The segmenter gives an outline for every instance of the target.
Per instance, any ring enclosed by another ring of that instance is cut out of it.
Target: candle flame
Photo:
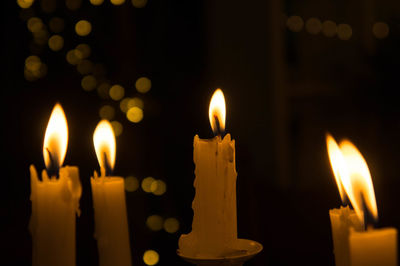
[[[225,129],[226,109],[225,103],[225,99],[223,93],[221,89],[217,89],[214,93],[211,99],[209,107],[209,118],[211,127],[215,135],[219,135],[223,133]]]
[[[101,120],[98,124],[94,132],[93,136],[93,140],[96,154],[100,167],[103,169],[111,168],[111,171],[114,167],[116,154],[116,142],[114,132],[112,126],[109,121],[105,120]]]
[[[48,170],[52,168],[57,169],[61,167],[65,158],[66,153],[67,149],[68,139],[68,129],[66,117],[62,107],[58,102],[54,107],[47,126],[45,134],[43,149],[43,155],[46,167]]]
[[[338,146],[332,135],[327,134],[326,138],[329,157],[342,200],[343,201],[346,193],[361,223],[364,224],[365,214],[366,210],[376,221],[378,217],[378,214],[374,190],[372,180],[368,166],[360,151],[348,140],[342,140]]]

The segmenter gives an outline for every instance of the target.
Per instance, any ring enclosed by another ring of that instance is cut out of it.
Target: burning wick
[[[46,169],[49,177],[53,177],[53,176],[57,178],[59,177],[59,169],[58,164],[59,166],[57,159],[55,159],[55,158],[50,151],[49,148],[46,148],[46,150],[49,156],[50,163],[48,169]]]
[[[107,176],[111,176],[113,171],[112,168],[108,162],[107,157],[107,153],[105,152],[103,152],[104,169],[105,170],[101,169],[101,171],[104,171],[104,175],[102,172],[102,175]]]
[[[214,115],[214,120],[216,132],[215,131],[216,136],[222,137],[223,133],[224,133],[221,129],[220,123],[217,115]]]

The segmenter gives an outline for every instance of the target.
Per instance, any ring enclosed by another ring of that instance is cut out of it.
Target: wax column
[[[66,118],[61,105],[57,104],[54,108],[46,130],[43,150],[43,154],[47,170],[43,170],[41,181],[38,177],[37,171],[33,165],[30,166],[31,184],[31,188],[32,214],[29,225],[32,236],[32,265],[37,266],[52,266],[56,265],[65,266],[71,266],[76,264],[76,233],[75,226],[77,213],[79,216],[79,201],[82,191],[79,176],[79,171],[77,167],[73,166],[69,166],[61,167],[63,163],[67,149],[68,137],[68,131]]]
[[[377,222],[378,214],[372,180],[366,161],[356,147],[349,140],[342,140],[339,146],[339,154],[343,162],[340,166],[339,173],[341,183],[354,209],[351,215],[346,216],[342,215],[341,223],[350,225],[339,229],[341,234],[343,235],[342,244],[348,248],[347,252],[348,256],[344,261],[345,265],[357,266],[368,265],[373,265],[392,266],[397,265],[397,230],[393,228],[374,229],[373,222]]]
[[[95,170],[91,183],[95,217],[95,237],[97,240],[100,266],[131,266],[131,255],[125,197],[124,180],[122,177],[109,176],[114,166],[116,149],[115,138],[111,124],[107,120],[102,120],[97,126],[93,137],[96,153],[100,166],[100,177]]]
[[[235,168],[235,141],[231,139],[230,133],[222,139],[220,134],[224,131],[225,117],[225,103],[222,91],[218,89],[211,100],[209,112],[210,122],[214,132],[217,136],[209,140],[200,139],[197,135],[194,138],[194,150],[195,176],[194,186],[196,191],[194,199],[192,203],[192,208],[194,213],[192,225],[192,230],[189,234],[181,236],[179,242],[179,248],[183,253],[193,256],[205,256],[214,257],[223,256],[234,250],[237,237],[236,194],[236,180],[237,174]]]

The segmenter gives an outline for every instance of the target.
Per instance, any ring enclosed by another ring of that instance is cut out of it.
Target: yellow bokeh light
[[[47,30],[44,27],[38,31],[34,32],[33,33],[34,40],[37,44],[42,45],[46,44],[48,42],[49,34]]]
[[[93,69],[93,64],[90,60],[86,60],[86,59],[78,63],[77,68],[77,69],[80,74],[85,75],[91,73]]]
[[[120,103],[120,108],[122,112],[126,113],[129,109],[133,107],[137,107],[141,109],[143,109],[144,105],[143,100],[137,97],[132,97],[134,98],[124,98]]]
[[[78,44],[75,49],[76,57],[80,59],[84,59],[89,57],[91,53],[91,49],[89,45],[87,44]]]
[[[30,55],[32,56],[27,57],[25,61],[25,68],[30,71],[32,72],[37,71],[39,70],[41,65],[41,61],[39,57],[34,55]]]
[[[110,2],[114,5],[121,5],[126,1],[124,0],[110,0]]]
[[[84,77],[83,77],[81,81],[81,84],[82,88],[86,91],[91,91],[95,89],[97,84],[97,82],[96,78],[92,75],[88,75]]]
[[[31,7],[32,3],[33,5],[34,0],[17,0],[17,4],[22,8],[25,9]]]
[[[316,18],[311,18],[307,20],[305,26],[307,32],[314,35],[319,34],[322,28],[322,25],[320,20]]]
[[[332,21],[328,20],[322,23],[322,33],[327,37],[334,37],[336,35],[337,29],[336,23]]]
[[[115,111],[114,107],[113,107],[109,105],[105,105],[100,108],[99,113],[100,118],[104,119],[109,120],[113,119],[115,115]]]
[[[103,0],[90,0],[90,2],[91,4],[96,6],[100,5],[105,1]]]
[[[148,92],[151,88],[151,80],[146,77],[142,77],[136,80],[135,86],[138,92],[143,93],[144,93]]]
[[[97,92],[100,98],[104,99],[108,99],[109,95],[109,90],[111,86],[108,82],[104,82],[100,84],[97,88]]]
[[[142,8],[146,6],[147,2],[147,0],[133,0],[131,1],[133,6],[137,8]]]
[[[28,30],[32,32],[32,33],[40,31],[44,26],[44,25],[41,19],[37,17],[31,17],[27,22],[27,24]]]
[[[65,0],[65,4],[68,9],[72,10],[76,10],[80,8],[82,3],[82,0]]]
[[[346,24],[339,24],[337,28],[337,34],[339,39],[344,40],[349,40],[351,38],[352,34],[352,29],[350,25]]]
[[[133,107],[129,109],[126,114],[128,120],[135,123],[139,123],[143,118],[143,110],[138,107]]]
[[[166,192],[167,188],[166,183],[164,181],[160,180],[156,180],[151,183],[150,190],[154,195],[160,196],[164,194]]]
[[[179,225],[180,227],[179,221],[175,218],[171,217],[166,219],[163,226],[165,231],[172,234],[173,233],[177,232],[179,229]]]
[[[91,23],[89,21],[85,20],[81,20],[76,23],[75,28],[76,33],[80,36],[86,36],[91,33],[92,28]]]
[[[387,37],[389,33],[389,28],[388,24],[387,24],[383,22],[376,22],[373,26],[372,31],[374,35],[377,39],[383,39]]]
[[[54,51],[58,51],[62,49],[64,45],[64,40],[62,36],[58,35],[54,35],[50,37],[48,41],[49,48]]]
[[[151,184],[156,180],[152,177],[147,177],[142,180],[141,185],[142,190],[148,193],[151,193]]]
[[[299,32],[303,29],[304,23],[303,19],[301,17],[297,16],[293,16],[289,17],[286,24],[289,29],[290,30],[294,32]]]
[[[117,137],[121,135],[123,131],[123,128],[122,124],[118,121],[112,121],[111,124],[113,128],[115,136]]]
[[[128,192],[132,192],[136,191],[139,187],[139,182],[137,178],[133,176],[129,176],[125,178],[125,183],[124,181],[125,186],[125,190]]]
[[[51,31],[55,33],[59,33],[63,31],[65,26],[64,20],[61,18],[57,17],[53,17],[49,22],[49,27]]]
[[[116,101],[118,101],[122,99],[124,97],[125,91],[124,87],[121,87],[123,86],[117,84],[112,86],[109,91],[110,98]]]
[[[146,220],[146,225],[150,230],[154,231],[158,231],[162,229],[163,227],[163,218],[161,216],[157,215],[150,215]]]
[[[66,58],[67,62],[71,64],[72,65],[76,65],[81,61],[76,55],[75,49],[71,50],[69,50],[66,55]]]
[[[145,251],[143,256],[143,260],[146,265],[156,265],[159,261],[159,255],[156,251],[152,250],[149,250]]]

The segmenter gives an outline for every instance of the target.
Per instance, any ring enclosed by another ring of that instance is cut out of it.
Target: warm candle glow
[[[217,89],[214,93],[211,99],[209,107],[209,118],[211,126],[212,129],[215,135],[218,135],[222,133],[225,129],[225,122],[226,112],[225,101],[223,93],[221,89]]]
[[[340,148],[347,166],[348,172],[350,178],[349,182],[342,182],[343,186],[362,224],[364,221],[364,206],[376,221],[378,217],[378,214],[374,190],[370,172],[367,164],[361,153],[359,151],[351,142],[347,140],[340,141]]]
[[[51,116],[49,120],[45,134],[43,149],[43,155],[45,163],[47,169],[57,169],[61,167],[65,158],[66,153],[67,149],[68,139],[68,130],[67,121],[63,110],[60,104],[57,103],[53,109]]]
[[[102,169],[107,169],[108,167],[112,170],[114,168],[116,152],[116,144],[114,132],[112,126],[109,121],[105,120],[101,120],[97,126],[94,132],[93,138],[96,154],[99,164]]]
[[[347,167],[340,149],[337,143],[333,137],[329,134],[326,134],[326,143],[330,162],[333,173],[337,184],[341,199],[343,204],[345,203],[346,195],[341,179],[341,175],[345,177],[342,178],[348,179],[347,175],[348,177]]]

